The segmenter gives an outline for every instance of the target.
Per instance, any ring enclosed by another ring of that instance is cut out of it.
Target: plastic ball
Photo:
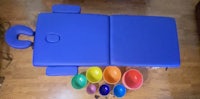
[[[99,93],[104,96],[109,94],[110,90],[110,87],[108,85],[104,84],[102,85],[101,85],[99,89]]]
[[[103,77],[106,83],[111,84],[115,84],[119,82],[121,78],[121,72],[119,68],[115,66],[109,66],[105,68],[103,73]]]
[[[119,84],[115,86],[113,90],[115,96],[121,98],[119,97],[123,97],[126,93],[126,88],[121,84]]]
[[[91,84],[87,86],[87,93],[90,94],[94,94],[95,93],[97,89],[95,85],[93,84]]]
[[[143,76],[138,70],[134,69],[129,69],[131,70],[126,71],[123,76],[122,78],[122,82],[124,86],[128,89],[133,90],[138,89],[142,86],[143,82]]]
[[[102,72],[101,68],[97,67],[90,67],[86,72],[86,76],[89,82],[93,83],[97,83],[102,80]]]
[[[73,88],[77,89],[81,89],[85,87],[87,85],[87,81],[86,77],[82,74],[77,74],[79,75],[76,75],[72,78],[71,83]]]

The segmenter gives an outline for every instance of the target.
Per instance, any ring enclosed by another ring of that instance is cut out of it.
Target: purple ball
[[[87,93],[90,94],[94,94],[95,93],[97,88],[96,87],[94,84],[91,84],[87,86]]]

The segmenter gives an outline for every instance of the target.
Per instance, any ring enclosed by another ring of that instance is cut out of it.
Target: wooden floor
[[[124,99],[200,99],[200,39],[199,35],[197,31],[196,23],[194,13],[195,6],[199,0],[50,0],[0,0],[0,18],[9,21],[12,25],[17,24],[23,24],[31,27],[35,30],[35,23],[39,12],[51,11],[51,6],[56,3],[75,4],[81,5],[83,13],[87,13],[114,14],[146,15],[161,16],[168,16],[176,18],[178,31],[181,57],[181,67],[176,69],[169,69],[166,72],[165,69],[148,69],[140,68],[144,75],[144,84],[139,90],[133,91],[128,91],[128,92]],[[88,95],[85,91],[85,89],[78,90],[72,89],[70,82],[72,77],[51,77],[45,76],[45,68],[37,68],[32,66],[32,50],[31,48],[23,50],[12,49],[7,47],[8,46],[4,44],[0,46],[0,50],[4,51],[9,52],[13,55],[13,60],[9,67],[1,70],[0,76],[5,76],[4,82],[0,90],[0,99],[94,99],[94,95]],[[111,94],[107,97],[99,97],[99,99],[112,99],[114,98]],[[1,65],[6,63],[7,61],[0,59]],[[80,72],[86,70],[86,68],[80,68]],[[22,36],[22,39],[27,38]]]

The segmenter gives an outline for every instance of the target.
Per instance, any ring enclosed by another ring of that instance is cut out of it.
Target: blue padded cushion
[[[110,18],[110,55],[111,65],[124,66],[150,66],[167,67],[165,66],[172,67],[178,67],[180,64],[180,59],[178,41],[176,26],[175,20],[173,18],[165,17],[140,16],[117,15],[116,15],[112,15]]]
[[[14,48],[23,49],[30,47],[32,44],[32,42],[27,40],[19,40],[19,35],[23,35],[32,36],[34,35],[34,33],[32,29],[26,26],[20,25],[15,25],[11,27],[6,31],[5,38],[5,40],[8,45]]]
[[[93,65],[109,65],[109,56],[108,58],[109,52],[109,17],[104,15],[88,14],[76,14],[56,13],[41,13],[43,14],[39,14],[36,29],[35,39],[34,41],[33,60],[33,64],[36,66],[52,66],[57,65],[55,66],[63,65],[67,66],[68,65],[78,65],[76,66],[84,65],[88,66]]]
[[[81,7],[80,6],[72,5],[60,4],[56,4],[52,6],[52,12],[55,13],[76,13],[77,14],[81,12]]]
[[[62,66],[48,66],[46,69],[46,75],[51,76],[65,76],[74,75],[78,74],[78,67],[76,66],[66,66],[68,67]]]

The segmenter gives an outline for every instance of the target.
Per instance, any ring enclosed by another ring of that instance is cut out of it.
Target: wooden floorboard
[[[17,24],[23,24],[31,27],[35,30],[35,23],[39,12],[50,12],[53,4],[61,3],[70,4],[76,4],[81,5],[82,9],[82,13],[90,13],[109,14],[107,15],[116,14],[145,15],[162,16],[168,16],[176,18],[177,25],[178,31],[180,48],[181,60],[181,67],[174,69],[169,69],[166,72],[165,69],[146,69],[142,68],[144,76],[144,84],[139,90],[133,91],[128,91],[128,92],[124,99],[200,99],[200,37],[197,31],[195,16],[195,6],[199,0],[50,0],[0,0],[0,17],[4,20],[9,21],[12,25]],[[9,67],[5,69],[1,70],[0,76],[5,76],[4,82],[0,89],[0,99],[94,99],[94,95],[88,95],[85,91],[85,89],[78,90],[72,89],[70,82],[72,77],[49,77],[45,75],[45,68],[37,68],[32,66],[32,49],[30,48],[24,50],[20,50],[8,48],[6,44],[1,44],[0,49],[9,52],[13,55],[13,60]],[[85,71],[87,68],[80,68],[80,72]],[[114,98],[111,94],[107,98],[110,99]],[[7,61],[0,60],[1,65]],[[26,39],[27,37],[21,36],[20,39]],[[101,97],[98,99],[107,99],[105,97]],[[32,39],[34,38],[28,37],[28,39]]]

